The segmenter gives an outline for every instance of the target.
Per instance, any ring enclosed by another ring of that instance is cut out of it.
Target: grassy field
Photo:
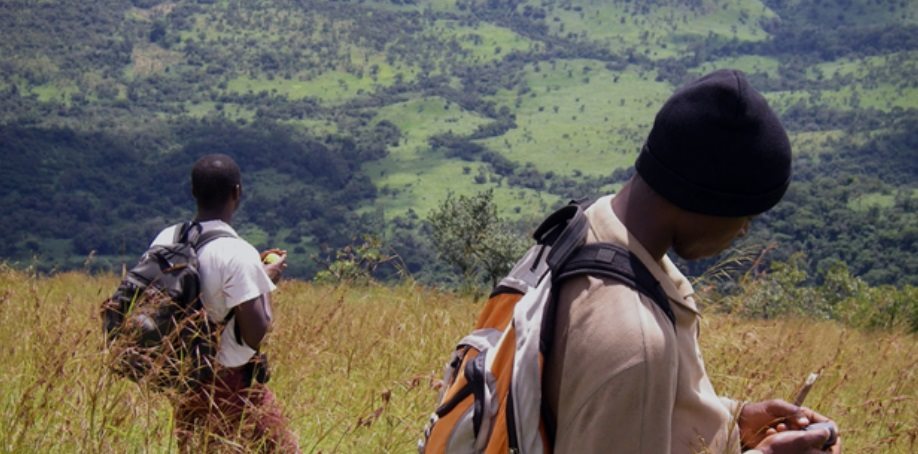
[[[542,172],[553,171],[569,176],[575,170],[590,175],[607,175],[617,168],[630,166],[651,125],[656,111],[673,89],[668,83],[654,82],[654,74],[643,74],[636,67],[620,72],[610,71],[599,61],[583,59],[571,59],[528,65],[524,77],[531,91],[521,96],[513,91],[501,91],[493,98],[498,104],[508,106],[516,112],[517,127],[498,137],[484,141],[486,146],[519,163],[533,162]]]
[[[861,80],[871,77],[871,72],[881,74],[886,79],[895,77],[900,78],[906,78],[918,68],[918,51],[904,51],[880,56],[869,56],[857,59],[840,59],[830,62],[822,63],[808,69],[807,74],[808,78],[818,80],[822,77],[835,76],[846,76]]]
[[[693,71],[693,75],[699,77],[717,69],[726,68],[732,68],[741,70],[749,74],[766,74],[770,77],[779,77],[779,69],[780,63],[778,59],[774,58],[752,55],[723,58],[711,61],[703,64]]]
[[[782,111],[798,104],[811,107],[828,106],[843,111],[850,111],[860,108],[870,108],[888,112],[897,109],[911,109],[918,101],[918,88],[907,88],[897,87],[891,84],[880,84],[868,87],[862,84],[855,84],[838,90],[794,91],[781,91],[769,92],[765,96],[776,110]]]
[[[489,120],[473,112],[465,111],[458,105],[439,97],[426,97],[383,107],[376,116],[374,121],[389,121],[398,126],[402,134],[398,146],[390,147],[388,156],[382,160],[365,164],[364,169],[383,193],[368,210],[380,208],[385,211],[387,217],[404,214],[410,209],[424,215],[437,206],[451,193],[470,195],[491,188],[495,189],[495,202],[512,213],[517,207],[526,207],[527,214],[542,213],[555,203],[556,199],[550,195],[542,195],[533,190],[501,186],[489,181],[483,184],[473,184],[481,163],[445,158],[442,152],[432,150],[427,140],[430,136],[450,132],[458,135],[469,134]]]
[[[252,120],[255,116],[255,112],[239,105],[230,103],[226,104],[203,101],[205,102],[184,103],[185,110],[190,117],[199,118],[203,118],[220,113],[228,118],[233,120],[240,119]]]
[[[414,452],[414,446],[438,394],[434,387],[453,343],[468,331],[480,305],[458,296],[412,285],[336,288],[291,281],[282,283],[275,299],[277,322],[265,348],[273,362],[272,388],[279,397],[305,452]],[[69,273],[41,279],[0,267],[0,362],[7,366],[0,370],[0,451],[14,453],[51,452],[150,453],[175,452],[168,402],[106,372],[97,307],[116,285],[115,277]],[[702,322],[702,346],[711,378],[719,392],[738,398],[790,397],[806,373],[822,368],[823,375],[807,401],[812,407],[838,420],[847,453],[911,453],[918,447],[918,338],[896,332],[860,332],[831,323],[808,320],[750,321],[708,314]]]
[[[466,52],[469,63],[478,64],[501,59],[508,53],[514,51],[524,51],[540,48],[535,43],[506,28],[486,23],[478,24],[474,27],[461,25],[459,21],[445,20],[438,20],[428,27],[426,33],[431,39],[454,40]]]
[[[883,193],[875,192],[873,193],[863,194],[853,199],[848,202],[848,207],[856,211],[866,211],[873,207],[882,208],[886,208],[894,205],[896,197],[896,194],[892,193]],[[912,197],[918,197],[918,188],[911,191]]]
[[[630,49],[654,59],[673,57],[686,50],[684,35],[718,36],[746,41],[762,41],[768,36],[758,23],[774,18],[774,13],[757,1],[741,0],[729,0],[720,2],[715,6],[707,4],[691,9],[681,5],[650,8],[645,9],[640,2],[611,2],[600,0],[575,0],[563,7],[555,8],[549,12],[548,19],[552,33],[562,36],[583,36],[604,44],[610,48],[618,51]]]

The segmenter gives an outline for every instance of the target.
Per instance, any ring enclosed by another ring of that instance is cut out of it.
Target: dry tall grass
[[[273,363],[272,387],[282,402],[305,452],[411,452],[437,396],[434,386],[452,344],[468,330],[480,306],[451,294],[406,285],[341,288],[322,287],[300,282],[284,282],[275,298],[277,323],[266,347]],[[40,279],[0,267],[0,365],[0,452],[175,452],[169,404],[155,394],[145,393],[132,383],[112,378],[104,368],[103,341],[97,313],[99,303],[117,286],[115,277],[68,273]],[[808,372],[823,368],[823,375],[808,398],[808,404],[838,419],[847,453],[908,453],[918,451],[918,338],[894,332],[868,333],[849,330],[836,324],[797,320],[758,322],[709,315],[703,322],[702,343],[709,370],[717,388],[725,394],[752,399],[774,396],[789,398]]]

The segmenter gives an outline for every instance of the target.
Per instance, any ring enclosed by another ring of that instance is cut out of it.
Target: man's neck
[[[203,211],[199,210],[196,214],[194,220],[195,222],[222,221],[228,224],[230,223],[232,218],[232,214],[230,214],[215,212]]]
[[[663,199],[651,190],[643,180],[636,176],[627,183],[612,200],[612,209],[616,216],[656,261],[660,261],[672,245],[673,232],[672,223],[672,211]]]

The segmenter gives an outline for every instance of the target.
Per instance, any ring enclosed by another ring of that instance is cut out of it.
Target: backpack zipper
[[[507,424],[508,440],[509,452],[512,454],[516,454],[520,453],[519,442],[517,438],[515,416],[513,401],[513,397],[512,386],[508,391],[507,404]]]

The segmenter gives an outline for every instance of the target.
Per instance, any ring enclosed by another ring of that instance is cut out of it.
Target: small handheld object
[[[266,254],[263,259],[263,263],[268,264],[272,264],[277,262],[281,260],[281,256],[278,254],[274,252],[269,252],[271,253]]]
[[[826,450],[833,446],[837,441],[837,430],[834,423],[830,422],[822,422],[810,424],[802,429],[806,431],[817,430],[829,430],[829,436],[825,443],[821,449]]]
[[[806,379],[804,383],[798,392],[794,400],[793,404],[798,407],[802,405],[804,401],[810,390],[819,376],[819,373],[810,373]]]
[[[822,450],[827,450],[837,442],[837,430],[835,424],[831,422],[820,422],[811,424],[803,428],[804,431],[819,430],[828,430],[829,436],[822,448]],[[794,405],[798,407],[802,405],[810,390],[820,375],[817,373],[810,373],[798,392],[794,400]]]

